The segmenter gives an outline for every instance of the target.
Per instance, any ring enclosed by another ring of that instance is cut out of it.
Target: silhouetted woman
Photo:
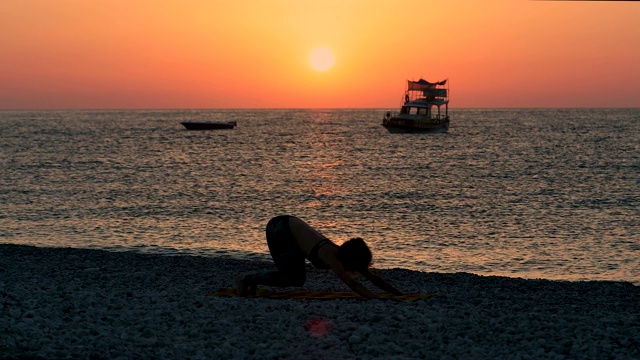
[[[366,243],[360,238],[352,238],[339,246],[325,237],[312,227],[297,217],[286,215],[282,215],[271,219],[266,226],[266,237],[270,252],[278,271],[265,271],[240,277],[236,279],[237,288],[239,295],[244,296],[251,294],[255,294],[257,285],[263,285],[275,287],[303,286],[306,280],[306,270],[305,259],[309,260],[315,267],[323,269],[330,269],[350,288],[357,293],[368,298],[374,298],[378,296],[354,278],[355,273],[359,273],[380,289],[395,295],[403,295],[399,290],[369,270],[372,259],[372,254]]]

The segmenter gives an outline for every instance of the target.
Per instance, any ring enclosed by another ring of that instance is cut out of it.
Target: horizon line
[[[239,111],[244,110],[250,111],[261,110],[265,111],[290,110],[379,110],[386,111],[392,109],[396,109],[396,107],[316,107],[284,108],[276,107],[270,108],[266,107],[244,108],[225,107],[215,108],[210,108],[36,108],[30,109],[26,108],[0,109],[0,112],[23,111],[116,111],[206,111],[229,110]],[[568,106],[567,107],[551,106],[531,107],[527,106],[517,107],[501,106],[503,107],[461,107],[449,108],[449,111],[456,110],[491,109],[584,109],[640,109],[640,106],[596,107],[598,106],[590,107]],[[631,1],[629,0],[534,0],[537,1]]]

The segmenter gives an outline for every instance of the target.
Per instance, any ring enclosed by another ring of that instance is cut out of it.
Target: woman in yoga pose
[[[352,238],[341,245],[337,245],[299,218],[287,214],[270,219],[266,228],[266,236],[269,249],[278,271],[265,271],[238,277],[236,283],[238,294],[244,296],[255,294],[257,285],[263,285],[277,287],[302,286],[306,279],[305,259],[309,260],[315,267],[323,269],[331,269],[347,286],[360,295],[369,298],[374,298],[378,296],[354,278],[355,273],[359,273],[380,289],[395,295],[403,295],[400,291],[384,280],[370,271],[369,266],[372,260],[372,254],[365,242],[360,238]]]

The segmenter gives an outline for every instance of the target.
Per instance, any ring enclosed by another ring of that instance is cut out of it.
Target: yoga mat
[[[354,292],[342,292],[320,291],[292,290],[270,290],[259,288],[256,294],[246,298],[255,298],[257,297],[273,299],[353,299],[370,300],[361,296]],[[410,301],[427,300],[437,294],[406,294],[398,296],[386,293],[376,294],[384,299],[390,299],[398,301]],[[219,297],[238,297],[236,289],[232,288],[222,288],[217,291],[209,293],[206,296]]]

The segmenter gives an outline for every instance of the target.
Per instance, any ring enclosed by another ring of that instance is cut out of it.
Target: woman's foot
[[[246,279],[247,275],[241,275],[235,279],[236,290],[238,295],[243,297],[256,295],[256,292],[257,288],[256,284],[252,284],[248,281]]]

